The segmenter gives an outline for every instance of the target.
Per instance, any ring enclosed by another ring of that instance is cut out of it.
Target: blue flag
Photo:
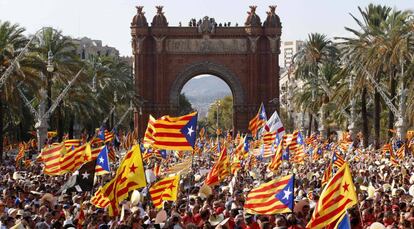
[[[345,212],[338,221],[338,223],[337,223],[335,228],[340,229],[351,229],[349,214],[346,212]]]
[[[100,152],[97,158],[96,166],[97,165],[98,165],[102,167],[103,169],[104,170],[109,172],[110,170],[108,154],[108,150],[107,146],[104,146],[102,150]]]

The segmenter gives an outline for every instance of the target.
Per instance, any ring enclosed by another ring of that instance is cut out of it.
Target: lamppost
[[[351,111],[348,129],[352,139],[356,138],[355,137],[355,124],[356,116],[355,118],[356,112],[355,108],[356,102],[356,100],[354,96],[352,96],[351,101]],[[354,87],[354,78],[352,74],[351,73],[349,80],[349,91],[352,91]]]
[[[35,127],[37,131],[38,144],[38,148],[39,152],[40,152],[44,145],[47,138],[47,133],[49,126],[48,121],[49,117],[45,116],[46,110],[46,104],[48,99],[47,92],[46,88],[45,87],[48,80],[42,72],[40,72],[40,77],[42,82],[40,90],[40,98],[39,109],[38,113],[37,122],[35,123]],[[50,75],[54,71],[53,60],[53,54],[51,50],[49,50],[48,53],[47,64],[46,69]]]
[[[217,100],[215,104],[217,108],[216,124],[217,126],[217,140],[219,137],[220,133],[220,129],[218,123],[219,125],[218,121],[219,115],[219,108],[221,105],[220,100]]]

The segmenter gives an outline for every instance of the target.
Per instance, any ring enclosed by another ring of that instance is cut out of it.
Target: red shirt
[[[260,227],[258,223],[256,222],[255,222],[251,223],[251,224],[246,226],[246,229],[260,229]]]

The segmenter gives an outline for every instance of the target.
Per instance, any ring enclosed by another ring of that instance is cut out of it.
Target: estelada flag
[[[329,181],[325,187],[322,192],[311,219],[305,228],[310,228],[314,229],[323,228],[335,221],[342,216],[345,211],[349,208],[357,204],[357,197],[355,187],[352,178],[349,166],[346,161],[344,164],[337,172]]]
[[[160,208],[164,207],[162,205],[163,201],[176,201],[177,197],[180,175],[175,175],[177,176],[167,177],[165,178],[152,185],[149,191],[153,203],[156,208]]]
[[[109,216],[117,216],[119,213],[119,203],[128,197],[129,191],[131,191],[143,187],[147,186],[145,175],[139,144],[133,146],[131,150],[126,154],[123,160],[117,170],[115,177],[110,181],[98,190],[92,198],[91,203],[100,208],[108,207]]]
[[[267,122],[267,118],[265,110],[263,103],[262,103],[257,114],[250,120],[248,129],[251,131],[253,137],[256,137],[258,130],[264,126],[265,126],[266,122]]]
[[[217,184],[227,176],[230,174],[230,160],[225,147],[224,146],[217,161],[212,168],[208,174],[204,182],[207,185],[211,186]]]
[[[250,214],[271,215],[275,214],[292,212],[293,208],[294,198],[294,175],[290,175],[277,179],[271,181],[260,185],[260,186],[253,189],[248,193],[244,206],[245,211]]]
[[[197,112],[195,112],[190,114],[178,117],[163,116],[155,121],[153,125],[154,127],[153,139],[154,139],[153,147],[159,149],[170,150],[174,150],[193,151],[196,139],[197,117]]]

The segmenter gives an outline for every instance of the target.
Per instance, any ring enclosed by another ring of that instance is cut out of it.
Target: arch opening
[[[209,62],[203,62],[190,65],[186,68],[177,76],[175,81],[172,86],[170,94],[170,105],[180,114],[187,111],[182,107],[187,103],[181,94],[184,94],[188,101],[193,107],[193,109],[199,111],[199,125],[207,128],[208,133],[214,133],[217,128],[217,123],[219,128],[224,131],[231,130],[235,127],[235,112],[237,105],[243,105],[244,99],[243,90],[238,78],[230,71],[225,67],[221,65]],[[220,106],[217,101],[220,101]]]

